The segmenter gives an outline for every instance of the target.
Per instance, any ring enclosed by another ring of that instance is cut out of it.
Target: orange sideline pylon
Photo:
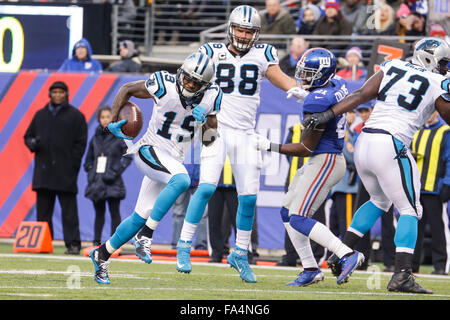
[[[52,239],[49,227],[47,222],[27,221],[22,221],[17,230],[16,235],[15,241],[13,247],[13,252],[20,252],[43,253],[53,253],[53,248]]]

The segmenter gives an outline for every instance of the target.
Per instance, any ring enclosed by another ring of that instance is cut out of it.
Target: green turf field
[[[431,267],[426,266],[421,269],[422,274],[418,275],[417,280],[421,285],[434,291],[434,295],[418,295],[389,292],[385,289],[391,274],[380,272],[355,272],[348,283],[338,286],[333,276],[325,269],[325,281],[308,287],[300,288],[286,287],[286,283],[295,279],[300,268],[254,266],[253,269],[258,279],[258,283],[254,284],[243,283],[235,270],[224,264],[193,263],[193,271],[187,275],[176,272],[175,262],[154,262],[148,265],[139,260],[111,259],[109,270],[111,285],[98,285],[93,278],[93,266],[89,257],[63,255],[64,248],[56,246],[54,254],[29,254],[12,252],[12,244],[4,244],[0,245],[0,300],[92,300],[103,299],[108,300],[147,299],[170,300],[314,300],[411,300],[415,299],[436,300],[450,300],[450,276],[438,276],[430,275]],[[370,267],[378,271],[381,266],[375,265]]]

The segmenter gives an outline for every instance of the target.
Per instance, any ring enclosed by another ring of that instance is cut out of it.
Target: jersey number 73
[[[413,111],[418,107],[422,100],[426,92],[430,85],[428,80],[424,77],[417,74],[413,74],[408,78],[407,82],[411,83],[411,88],[408,94],[413,97],[410,102],[407,101],[409,97],[399,94],[397,100],[398,104],[402,107],[408,110]],[[406,71],[393,66],[386,72],[387,76],[393,75],[389,82],[380,90],[378,94],[377,99],[381,101],[385,101],[387,97],[386,93],[390,90],[392,86],[405,76]]]

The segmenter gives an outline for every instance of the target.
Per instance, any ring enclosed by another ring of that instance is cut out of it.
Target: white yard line
[[[29,297],[50,297],[55,296],[52,294],[46,294],[38,293],[40,294],[23,293],[3,293],[5,294],[0,293],[0,296],[4,295],[8,296],[12,296]]]
[[[64,275],[69,276],[74,275],[75,271],[62,271],[36,270],[29,270],[31,269],[23,270],[12,269],[6,270],[1,270],[0,268],[0,274],[16,274],[39,275],[50,275],[54,274],[59,275]],[[118,273],[111,272],[110,274],[117,278],[140,279],[145,279],[147,278],[140,277],[132,274],[128,274]],[[82,277],[92,277],[93,273],[91,272],[76,272],[76,274]]]
[[[97,286],[95,287],[82,287],[78,289],[69,289],[72,290],[130,290],[153,291],[157,290],[160,291],[185,291],[190,292],[195,291],[199,292],[203,291],[214,292],[236,292],[259,293],[276,293],[300,295],[305,294],[309,295],[312,294],[337,295],[362,296],[407,296],[422,297],[421,295],[409,293],[370,292],[354,292],[338,291],[340,292],[315,290],[313,291],[299,289],[298,291],[288,290],[278,290],[256,289],[233,289],[225,288],[227,289],[213,288],[184,288],[172,287],[174,288],[166,287],[135,287],[131,288],[110,286]],[[67,287],[29,286],[25,287],[19,286],[0,286],[0,289],[25,289],[48,290],[67,290]],[[450,298],[450,295],[436,294],[431,295],[423,295],[423,297],[436,297]]]
[[[26,258],[37,259],[60,260],[85,261],[90,261],[90,257],[80,256],[68,256],[42,254],[22,254],[24,253],[6,254],[0,254],[0,267],[1,265],[1,258]],[[294,273],[298,273],[302,268],[298,268],[275,266],[264,266],[252,265],[251,268],[254,269],[279,270],[284,270],[291,271]],[[428,279],[445,280],[450,281],[450,276],[425,274],[416,275],[417,279]],[[219,263],[212,263],[192,262],[192,265],[197,266],[213,266],[226,268],[230,268],[229,264]],[[138,259],[124,259],[110,258],[113,263],[119,262],[138,263],[142,264],[143,262]],[[152,264],[166,264],[175,265],[175,261],[153,261]],[[374,274],[373,272],[363,271],[355,271],[353,275],[367,275]],[[391,276],[393,273],[385,272],[377,272],[377,274]],[[321,269],[325,273],[331,273],[331,270],[327,269]],[[265,275],[257,275],[264,277]],[[352,278],[358,279],[353,276]]]

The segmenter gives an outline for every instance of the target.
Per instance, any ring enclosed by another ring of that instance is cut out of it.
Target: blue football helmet
[[[303,88],[308,89],[324,86],[336,73],[337,62],[333,53],[327,49],[321,48],[313,48],[306,51],[299,60],[296,67],[295,77],[303,82]]]

